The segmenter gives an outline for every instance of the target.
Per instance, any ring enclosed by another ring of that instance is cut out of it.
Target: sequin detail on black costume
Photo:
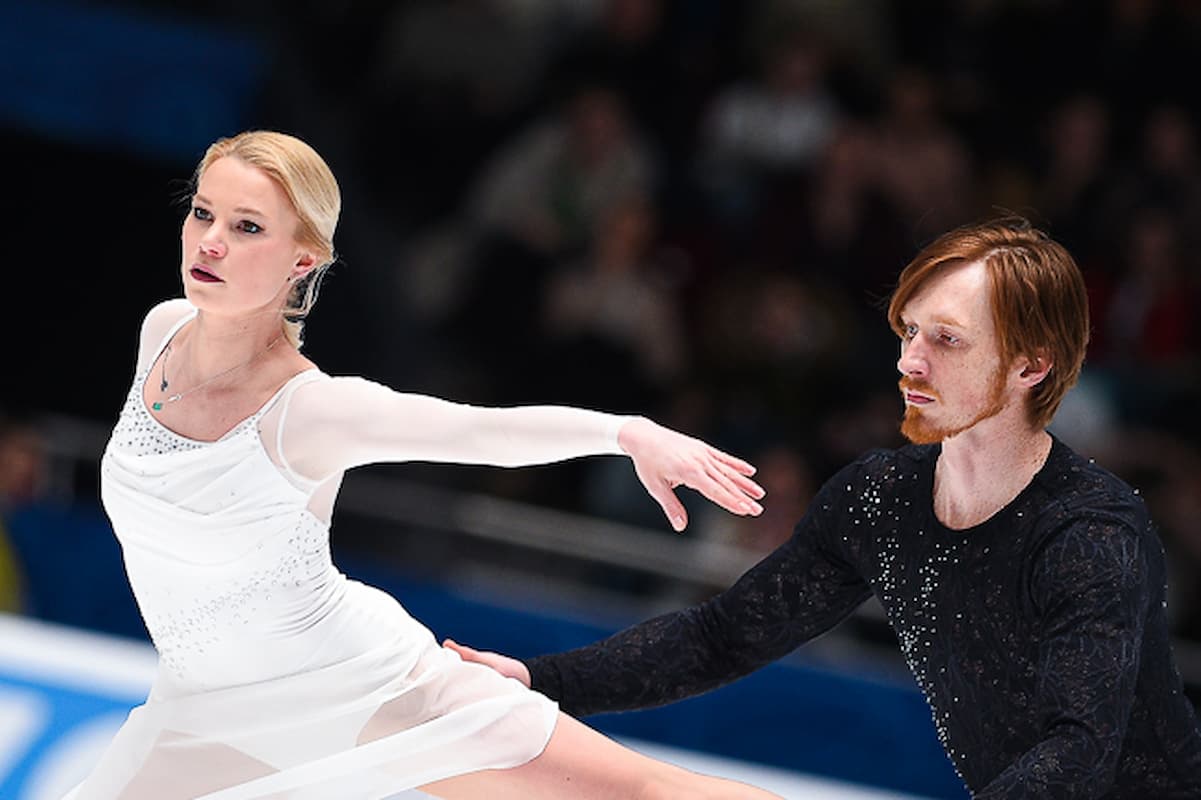
[[[706,603],[654,619],[586,648],[530,661],[535,686],[577,715],[663,704],[712,689],[769,663],[837,624],[872,593],[881,601],[914,677],[930,705],[938,736],[975,798],[1201,798],[1201,731],[1170,655],[1163,551],[1140,497],[1128,486],[1056,441],[1044,468],[1014,502],[983,524],[964,532],[947,529],[934,517],[931,501],[937,446],[873,452],[841,471],[822,488],[791,540],[750,570],[734,586]]]

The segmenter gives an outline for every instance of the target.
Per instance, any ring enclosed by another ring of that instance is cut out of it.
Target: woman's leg
[[[552,736],[542,754],[525,764],[508,770],[485,770],[454,777],[423,786],[422,791],[447,800],[467,800],[484,797],[494,800],[560,800],[567,797],[588,800],[665,800],[669,798],[688,798],[698,800],[756,800],[779,799],[777,795],[736,782],[703,775],[644,756],[617,743],[561,712]]]

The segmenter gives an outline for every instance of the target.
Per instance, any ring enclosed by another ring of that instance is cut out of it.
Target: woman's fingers
[[[727,473],[728,477],[738,488],[742,492],[754,500],[759,500],[766,496],[766,490],[746,475],[740,472],[731,473]]]
[[[736,471],[747,476],[754,475],[757,470],[753,465],[746,461],[710,446],[708,449],[711,456],[716,459],[731,467]]]
[[[688,517],[683,505],[675,494],[670,483],[655,476],[649,481],[644,481],[644,484],[654,500],[660,505],[673,529],[677,532],[682,532],[687,525]]]
[[[705,464],[704,473],[709,490],[704,492],[711,499],[733,513],[744,515],[756,515],[762,512],[762,508],[748,492],[744,491],[719,464]]]
[[[687,526],[687,512],[673,491],[678,485],[686,485],[729,512],[739,515],[759,515],[763,509],[757,501],[766,495],[765,490],[749,477],[757,472],[755,467],[746,461],[723,452],[699,440],[640,419],[626,424],[619,434],[623,448],[632,456],[638,474],[648,492],[662,508],[674,530],[681,531]]]

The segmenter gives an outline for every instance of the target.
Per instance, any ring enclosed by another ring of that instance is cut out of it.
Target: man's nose
[[[926,377],[928,370],[928,364],[922,348],[918,343],[920,337],[915,337],[901,343],[900,354],[897,363],[898,371],[904,375],[914,377]]]

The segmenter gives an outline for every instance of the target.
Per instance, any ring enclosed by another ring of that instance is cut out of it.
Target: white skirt
[[[68,800],[242,800],[376,800],[458,774],[519,766],[540,755],[550,738],[559,712],[556,703],[487,667],[461,661],[458,655],[439,646],[430,632],[388,595],[351,581],[342,609],[347,641],[361,642],[369,629],[372,646],[322,667],[265,681],[200,692],[178,691],[162,669],[145,704],[134,709],[87,780],[68,795]]]

